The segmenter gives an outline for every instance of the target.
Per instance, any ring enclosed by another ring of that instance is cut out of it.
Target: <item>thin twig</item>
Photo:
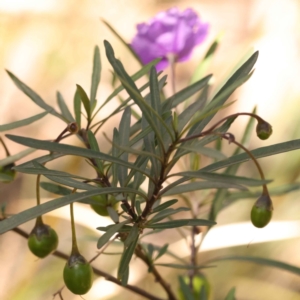
[[[129,285],[123,286],[122,284],[118,279],[111,275],[97,268],[93,267],[92,266],[95,275],[101,276],[105,278],[105,280],[110,281],[124,288],[142,296],[150,300],[165,300],[163,299],[155,296],[137,287],[132,285],[127,284]],[[52,255],[63,259],[67,261],[69,257],[70,256],[58,250],[57,250],[52,253]],[[28,233],[21,229],[16,227],[17,228],[15,228],[11,230],[17,233],[21,236],[27,239],[29,237]],[[170,298],[170,300],[176,299],[177,298]],[[5,218],[0,218],[0,221],[4,219]]]

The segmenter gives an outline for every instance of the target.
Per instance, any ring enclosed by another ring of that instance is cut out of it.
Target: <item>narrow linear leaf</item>
[[[157,255],[154,260],[157,260],[161,257],[167,252],[169,244],[165,244],[164,246],[160,248],[157,254]]]
[[[118,278],[122,278],[126,272],[129,267],[129,264],[131,259],[133,255],[138,241],[138,236],[124,251],[121,258],[118,270]]]
[[[173,200],[169,200],[161,204],[153,209],[152,210],[151,214],[158,212],[167,208],[178,202],[178,200],[176,199],[171,199]]]
[[[85,110],[87,114],[88,120],[90,120],[91,116],[91,110],[90,101],[86,93],[82,87],[80,85],[76,84],[77,90],[77,91],[84,106]]]
[[[107,188],[98,188],[84,192],[68,195],[60,198],[54,199],[45,203],[39,205],[25,210],[4,220],[0,221],[0,235],[26,222],[51,211],[56,209],[67,205],[74,202],[83,200],[92,196],[104,194],[123,193],[123,192],[128,193],[138,193],[140,192],[129,188],[116,188],[111,187]]]
[[[99,239],[97,243],[97,248],[99,249],[103,247],[110,239],[113,235],[120,231],[120,230],[124,225],[129,223],[130,221],[128,220],[126,220],[122,222],[111,226]],[[97,229],[99,229],[98,227]]]
[[[75,122],[75,120],[71,113],[62,96],[60,92],[57,92],[57,102],[61,111],[62,114],[68,123]]]
[[[59,195],[64,195],[62,196],[69,195],[72,193],[72,190],[67,188],[53,183],[47,182],[41,182],[40,185],[40,187],[49,192],[52,193]]]
[[[160,229],[167,229],[180,227],[187,226],[211,226],[216,224],[216,222],[207,220],[197,219],[182,219],[178,220],[174,220],[166,222],[159,223],[153,224],[146,224],[145,228]]]
[[[6,70],[6,71],[16,86],[23,92],[36,104],[45,110],[49,113],[65,121],[64,117],[57,112],[56,112],[54,108],[49,105],[37,94],[30,88],[24,83],[18,79],[15,75],[10,72],[11,71]]]
[[[93,63],[92,79],[91,83],[90,100],[90,105],[93,111],[96,103],[96,97],[97,91],[99,84],[101,76],[101,66],[100,51],[98,46],[95,46],[94,52]]]
[[[148,224],[151,224],[156,223],[174,214],[184,211],[188,211],[191,210],[187,207],[181,207],[176,209],[170,208],[165,209],[159,212],[153,217],[149,220]]]
[[[226,256],[222,257],[217,257],[210,260],[209,259],[209,263],[218,261],[235,260],[241,261],[245,261],[258,264],[281,269],[285,271],[287,271],[297,275],[300,275],[300,268],[280,261],[264,258],[259,257],[243,256]]]
[[[73,101],[74,111],[76,123],[78,124],[79,128],[81,128],[81,99],[78,91],[76,90]]]
[[[125,162],[119,159],[103,153],[94,151],[90,149],[87,149],[64,144],[38,140],[30,138],[26,138],[19,136],[9,135],[5,135],[10,139],[18,143],[25,145],[29,147],[40,149],[61,153],[71,155],[75,155],[90,158],[96,158],[126,166],[131,169],[134,169],[142,173],[148,177],[150,177],[147,172],[140,169],[133,164]]]
[[[193,182],[185,184],[175,186],[165,192],[166,188],[165,189],[161,191],[160,195],[166,196],[175,195],[198,190],[207,189],[214,189],[212,188],[219,189],[226,189],[233,188],[243,190],[247,190],[246,188],[238,184],[229,183],[213,181],[203,181],[199,182]]]
[[[31,117],[21,120],[7,124],[0,125],[0,132],[11,130],[17,128],[28,125],[35,122],[36,121],[42,118],[48,114],[47,110],[46,112],[41,113]]]
[[[0,160],[0,167],[5,166],[9,164],[13,163],[22,158],[25,157],[30,154],[36,151],[36,149],[30,148],[28,148],[16,154],[12,155],[9,156],[5,158]]]
[[[249,151],[256,157],[254,158],[258,158],[275,155],[281,153],[292,151],[300,149],[300,139],[296,140],[294,140],[273,145],[259,148]],[[247,153],[240,153],[242,154],[235,155],[225,160],[220,161],[212,164],[201,169],[199,170],[204,171],[214,171],[236,164],[248,161],[251,159]]]

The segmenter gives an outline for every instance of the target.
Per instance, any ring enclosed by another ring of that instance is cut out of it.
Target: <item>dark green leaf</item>
[[[169,244],[165,244],[164,246],[160,248],[157,254],[157,255],[154,260],[156,260],[163,256],[167,251]]]
[[[173,174],[175,176],[181,176],[195,178],[200,178],[211,181],[228,183],[237,184],[249,186],[257,186],[265,184],[272,182],[272,180],[259,180],[251,178],[236,176],[224,174],[212,173],[208,172],[204,172],[200,170],[196,170],[198,171],[190,171]]]
[[[16,128],[28,125],[35,122],[36,121],[42,118],[46,115],[48,114],[47,110],[46,112],[41,113],[31,117],[18,121],[17,121],[7,124],[0,125],[0,132],[5,131],[11,130]]]
[[[90,96],[90,105],[92,110],[94,109],[96,102],[96,97],[98,86],[100,81],[101,71],[101,66],[100,51],[98,46],[95,46],[94,52],[93,63],[93,67],[92,78]]]
[[[125,162],[119,159],[103,153],[98,152],[88,149],[77,147],[65,144],[51,142],[38,140],[34,139],[11,135],[7,135],[8,138],[18,143],[34,148],[46,150],[65,154],[72,155],[80,156],[90,158],[96,158],[126,166],[129,168],[134,169],[140,172],[149,177],[148,173],[143,171],[138,168],[133,164]]]
[[[243,190],[247,189],[246,188],[238,184],[228,183],[213,181],[214,182],[208,181],[202,181],[200,182],[193,182],[185,184],[175,186],[168,190],[167,191],[168,187],[167,187],[160,192],[160,197],[161,195],[166,196],[175,195],[198,190],[207,189],[226,189],[233,188]]]
[[[90,101],[86,93],[82,87],[80,85],[76,84],[77,89],[77,93],[78,93],[86,111],[88,120],[90,120],[91,116],[91,110]]]
[[[132,243],[138,238],[139,234],[139,229],[137,225],[135,224],[131,229],[124,243],[124,247],[126,248],[130,246],[131,242]]]
[[[139,193],[140,192],[127,188],[116,188],[111,187],[107,188],[98,188],[84,192],[68,195],[60,198],[54,199],[45,203],[39,205],[25,210],[20,213],[14,215],[0,222],[0,234],[8,231],[26,222],[46,213],[74,202],[83,200],[92,196],[104,194],[122,193],[124,192],[128,193],[132,192],[135,193],[135,192]]]
[[[28,148],[16,154],[12,155],[9,156],[5,158],[0,160],[0,167],[5,166],[9,164],[13,163],[18,160],[36,151],[36,149]]]
[[[30,88],[25,84],[17,78],[17,77],[7,70],[6,71],[17,87],[22,91],[36,104],[45,110],[49,113],[65,121],[64,117],[54,110],[54,108],[49,105],[37,94]]]
[[[198,219],[182,219],[178,220],[174,220],[166,222],[159,223],[153,224],[146,224],[146,228],[159,229],[167,229],[180,227],[185,226],[210,226],[215,224],[217,224],[213,221]]]
[[[178,200],[176,199],[171,199],[173,200],[169,200],[152,209],[151,215],[152,214],[158,212],[167,208],[178,202]]]
[[[232,260],[245,261],[257,264],[261,266],[263,265],[266,266],[278,268],[292,273],[298,275],[300,275],[300,268],[293,265],[292,265],[279,261],[266,258],[257,257],[245,256],[226,256],[222,257],[217,257],[209,260],[209,263],[219,261]]]
[[[129,223],[130,221],[128,220],[126,220],[122,222],[111,226],[99,239],[97,244],[97,248],[99,249],[103,247],[110,239],[113,235],[120,231],[120,230],[124,225]],[[98,228],[97,228],[98,230],[100,229]]]
[[[66,196],[64,195],[68,195],[72,193],[72,190],[67,188],[53,183],[47,182],[41,182],[40,185],[43,189],[49,192],[56,194]]]
[[[112,207],[111,206],[107,206],[106,208],[110,217],[115,223],[119,223],[119,215],[117,211]]]
[[[71,113],[62,96],[58,91],[57,93],[57,102],[61,111],[62,114],[68,123],[75,122],[75,120]]]
[[[138,237],[126,248],[125,248],[121,258],[118,270],[118,278],[122,278],[126,272],[126,271],[129,267],[129,264],[136,247],[138,241]]]
[[[186,207],[181,207],[176,209],[170,208],[165,209],[159,212],[150,219],[147,224],[151,224],[156,223],[162,220],[171,215],[184,211],[189,211],[190,209]]]
[[[258,148],[254,150],[250,151],[256,158],[259,158],[273,155],[277,154],[291,151],[296,150],[300,148],[300,139],[296,140],[294,140],[286,142],[280,143],[274,145]],[[236,164],[248,161],[251,159],[247,153],[240,153],[242,154],[235,155],[225,160],[220,161],[212,164],[201,169],[199,170],[204,171],[213,171],[217,170]]]
[[[81,127],[81,99],[78,91],[76,90],[74,97],[73,103],[74,107],[74,111],[75,117],[76,122],[80,129]]]

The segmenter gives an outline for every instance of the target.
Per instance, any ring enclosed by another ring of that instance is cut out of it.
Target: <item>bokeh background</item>
[[[208,71],[213,74],[216,86],[221,83],[237,64],[255,50],[260,52],[254,76],[232,96],[232,100],[239,100],[225,112],[250,111],[256,106],[260,115],[272,124],[274,133],[268,141],[259,141],[254,134],[249,145],[250,149],[300,137],[299,99],[300,95],[300,2],[296,0],[203,0],[199,1],[137,0],[60,0],[0,0],[0,125],[25,118],[42,111],[17,89],[6,74],[5,69],[11,71],[40,95],[48,103],[56,106],[56,92],[60,91],[71,108],[76,82],[89,91],[94,46],[99,44],[102,57],[102,77],[97,99],[104,99],[111,91],[111,69],[104,55],[103,39],[109,40],[130,75],[138,70],[139,66],[120,42],[100,20],[104,19],[111,23],[124,39],[130,42],[136,32],[135,27],[137,23],[146,21],[160,11],[177,5],[181,10],[190,7],[197,11],[203,20],[211,24],[209,36],[203,44],[196,48],[190,61],[178,65],[176,72],[176,84],[178,89],[188,84],[195,68],[216,36],[222,34],[222,40]],[[287,195],[274,198],[274,220],[282,222],[272,231],[245,230],[241,236],[246,240],[237,241],[235,247],[226,247],[226,240],[240,237],[237,229],[239,222],[247,221],[253,201],[240,201],[222,212],[218,219],[218,227],[234,222],[235,228],[222,234],[222,246],[213,247],[208,245],[207,250],[200,254],[199,261],[226,254],[261,256],[276,259],[299,266],[299,231],[286,225],[285,221],[298,221],[300,213],[298,202],[300,193],[296,191]],[[39,299],[52,299],[52,295],[63,285],[61,274],[65,262],[54,257],[38,261],[27,249],[26,240],[11,231],[0,237],[1,268],[0,273],[0,299],[8,300]],[[213,291],[210,299],[223,299],[231,287],[236,286],[238,300],[275,299],[295,300],[300,298],[300,278],[284,271],[246,263],[227,261],[205,271]],[[7,204],[7,211],[13,214],[35,204],[35,176],[18,174],[16,181],[9,185],[0,184],[0,201]],[[300,162],[300,151],[260,160],[268,178],[275,178],[273,186],[293,182],[299,182]],[[80,248],[86,257],[92,257],[96,252],[95,242],[99,235],[94,228],[98,226],[108,224],[109,220],[100,218],[85,207],[77,206],[76,211]],[[64,128],[64,124],[50,115],[34,124],[9,133],[44,139],[56,137]],[[141,299],[141,297],[99,279],[85,299]],[[68,208],[46,215],[45,220],[55,228],[60,236],[59,250],[69,253],[71,240],[68,228]],[[163,298],[165,294],[155,284],[152,277],[141,263],[135,259],[131,282],[150,291],[155,291]],[[85,163],[72,157],[51,165],[70,172],[82,172]],[[98,267],[115,274],[119,256],[101,256],[96,263]],[[165,268],[161,271],[177,290],[177,276],[181,272]],[[154,239],[157,244],[180,242],[180,235],[171,232],[163,241],[159,237]],[[238,138],[248,118],[239,118],[232,130]],[[110,135],[113,127],[118,126],[118,116],[104,126],[103,131]],[[258,176],[250,163],[241,169],[241,175]],[[24,148],[5,139],[12,155]],[[105,116],[118,101],[114,99],[109,106],[100,112],[100,117]],[[109,148],[101,133],[98,140],[103,149]],[[64,299],[81,299],[65,290]],[[185,256],[188,250],[178,247],[178,256]],[[30,232],[34,221],[21,227]],[[268,242],[268,235],[275,238],[278,234],[281,240]],[[293,238],[288,239],[290,229],[296,231]],[[4,151],[0,149],[1,158],[5,156]],[[170,95],[171,91],[167,86],[166,94]],[[46,200],[51,196],[43,193]]]

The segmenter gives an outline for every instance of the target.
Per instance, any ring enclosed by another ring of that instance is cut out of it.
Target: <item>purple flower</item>
[[[172,8],[164,12],[160,12],[148,23],[142,23],[137,25],[138,32],[131,44],[132,47],[144,64],[148,63],[157,58],[162,58],[155,68],[159,71],[164,69],[169,65],[168,57],[174,56],[175,61],[186,61],[190,57],[194,47],[204,41],[207,35],[209,26],[208,23],[202,23],[195,11],[189,8],[182,12],[181,12],[176,8]]]

